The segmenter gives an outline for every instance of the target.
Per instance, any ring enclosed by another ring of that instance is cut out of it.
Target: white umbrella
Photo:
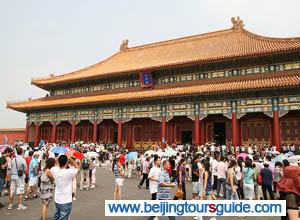
[[[97,157],[100,155],[96,152],[87,152],[87,156],[90,157]]]
[[[156,153],[156,152],[152,150],[149,150],[145,152],[144,155],[145,156],[150,156]]]
[[[156,153],[154,153],[160,157],[166,156],[165,155],[165,151],[164,153],[161,149],[160,150],[159,149]]]

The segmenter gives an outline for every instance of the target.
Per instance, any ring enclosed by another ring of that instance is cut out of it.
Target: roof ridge
[[[162,41],[145,44],[132,47],[130,47],[126,50],[123,52],[130,52],[134,50],[134,51],[140,49],[149,48],[157,46],[167,45],[179,43],[183,42],[188,41],[198,40],[198,38],[204,39],[218,35],[224,34],[230,32],[238,31],[231,28],[227,28],[229,29],[224,29],[216,31],[205,33],[198,34],[187,36],[165,40]]]
[[[248,30],[243,28],[244,29],[241,29],[243,33],[247,34],[248,36],[253,37],[257,39],[257,38],[262,40],[277,41],[300,41],[300,37],[287,37],[283,38],[277,37],[270,37],[262,35],[256,34]]]

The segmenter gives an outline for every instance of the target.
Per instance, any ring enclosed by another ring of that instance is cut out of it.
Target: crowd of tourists
[[[16,209],[20,211],[27,209],[23,201],[40,197],[42,204],[41,220],[47,220],[47,211],[50,203],[54,198],[56,211],[52,219],[68,219],[72,208],[72,201],[76,199],[77,193],[77,189],[82,190],[89,190],[95,188],[96,184],[96,166],[98,166],[99,156],[101,155],[99,147],[95,145],[73,144],[69,146],[65,145],[47,144],[33,148],[25,143],[16,143],[16,146],[2,146],[0,150],[0,196],[8,195],[8,210],[14,209],[14,196],[16,195],[18,204]],[[4,207],[0,200],[0,208]]]
[[[126,178],[137,178],[137,188],[141,190],[145,186],[149,191],[149,198],[153,200],[180,199],[186,200],[190,193],[193,200],[205,199],[210,200],[220,199],[235,200],[285,199],[287,203],[287,208],[290,219],[298,219],[298,209],[300,205],[300,162],[299,147],[283,145],[280,154],[275,147],[259,147],[255,145],[247,147],[218,146],[212,143],[196,147],[192,145],[178,145],[174,144],[163,148],[156,146],[145,152],[128,151],[126,148],[111,144],[106,145],[77,143],[68,145],[64,144],[44,144],[34,148],[30,147],[25,143],[18,143],[14,146],[0,149],[0,193],[8,195],[8,210],[13,209],[14,194],[18,196],[18,203],[17,210],[22,211],[28,207],[23,204],[23,200],[32,199],[39,197],[42,202],[42,219],[46,219],[49,205],[54,198],[56,211],[52,219],[68,219],[72,208],[72,202],[77,196],[77,190],[89,190],[96,187],[96,166],[104,167],[108,172],[113,171],[115,179],[114,199],[122,199],[122,190]],[[188,180],[192,183],[192,187],[188,189]],[[203,219],[200,215],[194,219]],[[159,219],[153,216],[148,219]],[[0,202],[0,208],[4,207]],[[169,217],[170,220],[176,217]]]
[[[135,172],[140,180],[137,187],[141,189],[145,182],[145,188],[149,190],[151,200],[178,199],[187,199],[188,190],[192,195],[192,199],[200,199],[213,200],[217,199],[238,200],[266,200],[283,199],[287,201],[287,207],[289,219],[298,219],[298,210],[300,206],[300,158],[299,149],[294,146],[282,146],[282,153],[277,152],[275,147],[266,147],[259,148],[255,146],[249,147],[236,147],[216,146],[213,144],[207,144],[195,148],[189,145],[180,146],[174,145],[168,147],[163,150],[158,147],[154,150],[147,151],[143,154],[139,154],[135,157],[129,157],[134,152],[119,151],[114,158],[113,166],[113,170],[115,177],[115,184],[114,199],[121,199],[122,195],[121,191],[125,178],[130,178],[130,173]],[[191,190],[186,188],[186,181],[192,181],[192,186]],[[194,218],[197,219],[202,219],[201,215]],[[156,217],[151,217],[148,219],[159,219]],[[173,216],[168,219],[175,219]],[[126,160],[128,156],[130,160]],[[175,186],[176,190],[172,190]],[[170,194],[174,191],[174,195]]]

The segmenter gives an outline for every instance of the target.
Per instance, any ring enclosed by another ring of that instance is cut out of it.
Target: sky
[[[20,128],[25,126],[26,120],[25,114],[11,110],[6,108],[6,102],[24,100],[29,97],[36,98],[45,96],[46,92],[30,84],[31,78],[46,76],[52,73],[56,75],[71,72],[92,65],[117,52],[123,39],[129,39],[129,47],[160,41],[230,28],[232,16],[239,16],[243,19],[246,29],[257,34],[272,37],[300,37],[300,16],[299,12],[300,0],[150,0],[65,0],[0,0],[0,128]]]

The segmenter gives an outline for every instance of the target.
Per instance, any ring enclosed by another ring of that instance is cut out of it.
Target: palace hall
[[[26,123],[25,140],[37,144],[41,139],[47,142],[70,142],[116,143],[130,149],[145,149],[158,145],[164,146],[174,143],[179,144],[190,143],[197,146],[210,142],[222,145],[247,146],[256,144],[257,146],[274,145],[279,151],[283,144],[291,144],[300,145],[300,38],[277,38],[262,36],[247,30],[242,20],[238,17],[231,20],[232,24],[228,29],[131,47],[126,39],[121,43],[119,51],[98,63],[80,70],[59,75],[53,74],[46,77],[34,78],[31,83],[48,92],[45,97],[16,102],[8,102],[6,107],[26,114],[27,118]]]

